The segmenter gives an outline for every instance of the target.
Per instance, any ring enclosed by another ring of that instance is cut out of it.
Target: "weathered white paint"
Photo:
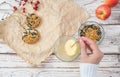
[[[0,54],[0,67],[3,68],[1,67],[8,68],[18,68],[16,67],[23,68],[28,68],[35,67],[35,66],[33,66],[23,61],[20,57],[15,54],[10,54],[12,55],[8,54]],[[36,67],[38,67],[44,68],[42,67],[47,68],[70,68],[68,67],[73,68],[79,68],[79,64],[80,62],[79,57],[76,61],[72,62],[63,62],[58,59],[57,59],[55,55],[51,55],[50,57],[39,66]],[[108,67],[113,68],[120,68],[120,55],[105,55],[101,62],[99,66],[101,68],[110,68]]]
[[[0,77],[12,77],[10,76],[15,77],[80,77],[80,73],[79,68],[16,68],[18,69],[12,68],[4,68],[0,69]],[[106,68],[102,69],[104,68],[99,68],[97,73],[98,75],[98,77],[119,77],[120,75],[120,70],[117,68]]]

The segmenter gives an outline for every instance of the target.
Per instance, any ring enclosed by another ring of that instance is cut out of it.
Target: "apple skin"
[[[108,7],[113,7],[117,5],[119,1],[120,0],[104,0],[104,4],[110,6]]]
[[[109,17],[111,14],[111,8],[108,6],[103,4],[101,5],[98,7],[97,6],[96,13],[96,17],[102,20],[106,20],[108,17],[109,19]]]

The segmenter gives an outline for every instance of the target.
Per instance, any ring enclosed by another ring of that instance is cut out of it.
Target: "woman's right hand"
[[[88,63],[95,64],[99,64],[99,63],[103,57],[104,55],[100,50],[95,42],[88,38],[84,37],[79,37],[78,41],[79,41],[81,47],[81,51],[80,62],[83,63]],[[91,53],[89,54],[87,53],[87,49],[89,49]]]

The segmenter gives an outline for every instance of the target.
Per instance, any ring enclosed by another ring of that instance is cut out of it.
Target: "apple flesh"
[[[120,0],[104,0],[104,4],[110,6],[108,7],[113,7],[117,5],[119,1]]]
[[[72,56],[76,55],[79,49],[79,46],[77,42],[76,44],[76,40],[72,39],[69,39],[65,44],[65,51],[68,56]]]
[[[96,17],[102,20],[106,20],[108,17],[109,19],[109,17],[111,14],[111,8],[109,6],[105,5],[100,5],[96,10]]]

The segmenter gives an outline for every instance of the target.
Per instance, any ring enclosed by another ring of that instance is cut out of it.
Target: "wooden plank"
[[[80,77],[80,73],[79,68],[72,68],[74,69],[66,68],[68,69],[64,68],[62,69],[60,68],[51,68],[53,69],[49,68],[51,69],[47,68],[46,69],[40,68],[21,68],[23,69],[19,68],[1,68],[0,71],[0,77],[63,77],[61,76],[66,77]],[[99,75],[96,77],[120,77],[120,69],[118,68],[99,68],[97,74]]]
[[[96,17],[94,12],[95,12],[94,10],[91,14],[90,12],[91,18],[88,19],[88,21],[95,21],[101,24],[108,25],[119,25],[120,23],[118,20],[120,20],[120,11],[112,11],[112,13],[110,17],[106,20],[101,20]]]
[[[22,68],[27,67],[25,68],[30,67],[28,68],[36,67],[34,66],[33,66],[27,63],[21,59],[21,58],[14,54],[11,55],[7,54],[0,54],[0,67],[3,68],[3,67],[6,68],[18,68],[16,67]],[[78,68],[79,66],[80,61],[79,58],[75,61],[73,62],[63,62],[58,59],[58,57],[57,59],[55,55],[53,55],[51,56],[39,66],[37,67],[46,68],[70,68],[68,67],[73,68]],[[120,67],[120,55],[105,55],[102,61],[101,62],[99,67],[104,68],[102,67],[107,68],[116,68]]]
[[[105,37],[103,41],[99,46],[102,51],[106,54],[120,54],[120,26],[118,25],[111,25],[107,26],[109,25],[105,26],[107,25],[101,25],[104,27],[105,33]],[[0,41],[0,53],[16,53],[11,49],[1,40]]]
[[[119,42],[120,38],[120,26],[119,25],[113,26],[110,25],[110,26],[101,25],[104,27],[105,32],[105,36],[103,41],[99,46],[101,50],[105,53],[120,53],[120,46],[119,48],[120,44],[120,40]]]
[[[84,8],[88,10],[89,12],[93,12],[90,10],[95,10],[98,6],[102,5],[104,0],[72,0],[74,1],[80,5]],[[117,6],[113,7],[112,10],[115,11],[120,11],[119,7],[120,9],[120,0],[119,3],[118,2]],[[88,7],[89,7],[89,8],[88,9]]]

